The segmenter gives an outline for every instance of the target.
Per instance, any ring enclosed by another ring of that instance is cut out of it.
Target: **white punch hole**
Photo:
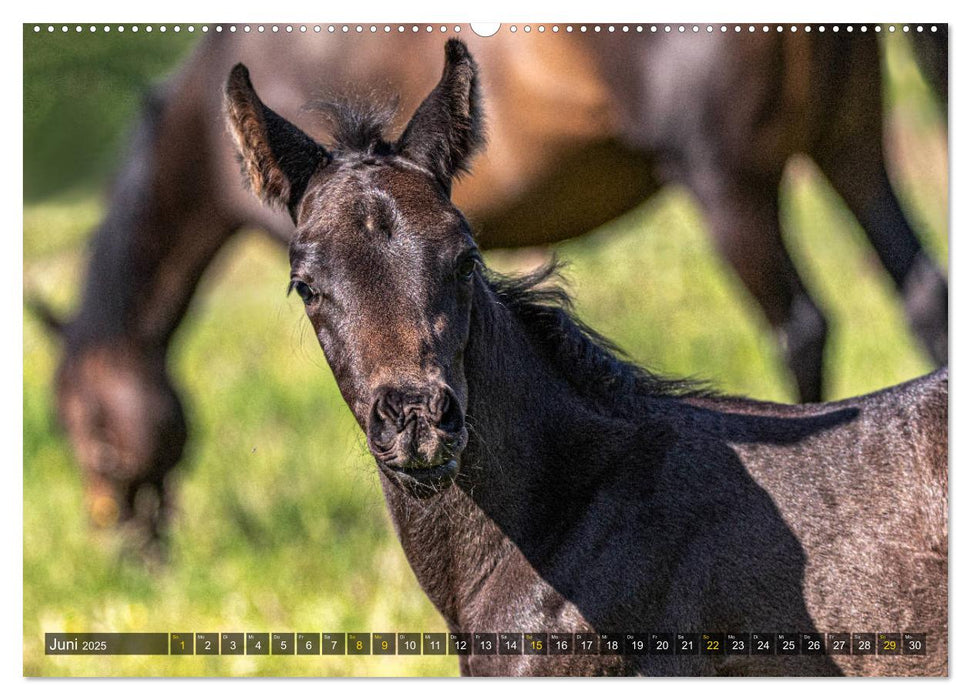
[[[501,23],[478,23],[474,22],[470,24],[470,26],[473,32],[480,37],[489,37],[495,35],[499,30],[501,26]]]

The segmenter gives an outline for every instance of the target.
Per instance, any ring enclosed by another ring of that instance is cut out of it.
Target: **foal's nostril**
[[[437,423],[439,429],[446,433],[453,434],[457,433],[464,427],[464,417],[457,398],[449,388],[445,387],[443,390]]]
[[[393,447],[398,436],[405,428],[406,418],[402,393],[390,387],[378,390],[370,411],[367,430],[368,436],[374,446],[381,450],[387,450]]]

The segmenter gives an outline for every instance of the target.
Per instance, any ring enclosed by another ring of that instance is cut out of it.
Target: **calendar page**
[[[29,23],[23,25],[23,672],[25,676],[948,676],[948,23],[843,23]]]

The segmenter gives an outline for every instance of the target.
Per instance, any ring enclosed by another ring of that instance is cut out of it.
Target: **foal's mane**
[[[602,410],[609,412],[611,407],[622,407],[627,401],[650,397],[714,396],[714,391],[704,382],[688,378],[674,379],[661,376],[630,361],[622,350],[576,317],[572,299],[563,286],[562,273],[563,263],[556,260],[524,276],[508,277],[489,270],[486,274],[487,282],[500,303],[522,322],[524,328],[566,380],[583,396],[593,401]]]

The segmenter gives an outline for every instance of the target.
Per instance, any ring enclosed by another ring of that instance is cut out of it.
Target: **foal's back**
[[[851,674],[947,674],[947,433],[948,372],[946,368],[921,378],[869,395],[830,404],[783,406],[730,399],[704,399],[692,401],[700,410],[685,417],[695,429],[725,442],[734,452],[757,484],[767,493],[805,552],[803,587],[807,611],[819,632],[911,632],[927,634],[927,656],[904,657],[866,656],[833,657],[844,671]]]

